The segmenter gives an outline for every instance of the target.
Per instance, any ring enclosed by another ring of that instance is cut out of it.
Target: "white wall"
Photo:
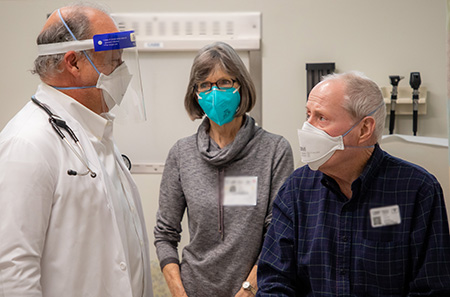
[[[375,80],[380,86],[389,86],[389,75],[398,74],[406,77],[399,86],[408,86],[410,71],[420,71],[423,85],[428,88],[428,114],[419,118],[419,135],[448,138],[447,123],[446,38],[446,0],[427,1],[419,0],[278,0],[230,0],[223,2],[204,0],[145,0],[123,1],[102,1],[109,5],[112,12],[181,12],[262,11],[263,37],[262,45],[263,67],[263,127],[272,132],[284,135],[290,142],[295,153],[296,164],[301,166],[297,146],[296,129],[300,128],[305,118],[304,106],[306,99],[306,78],[305,63],[324,62],[336,62],[337,71],[359,70]],[[68,2],[53,0],[0,0],[0,24],[2,28],[2,72],[0,76],[1,103],[0,116],[0,129],[26,103],[34,92],[38,79],[29,74],[36,53],[35,38],[42,26],[48,13]],[[386,149],[396,155],[403,156],[420,164],[436,175],[443,186],[447,198],[450,192],[449,183],[448,150],[420,145],[405,144],[399,141],[386,144]],[[146,210],[147,222],[151,241],[158,196],[160,175],[136,175]],[[397,133],[411,134],[412,123],[410,116],[400,116],[396,124]],[[178,125],[175,118],[172,125]]]

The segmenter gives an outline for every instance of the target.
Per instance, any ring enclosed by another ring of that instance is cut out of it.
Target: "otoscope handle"
[[[391,106],[390,115],[389,130],[390,134],[393,134],[395,123],[395,112],[397,96],[396,93],[393,92],[391,96]],[[395,86],[394,89],[396,88]]]
[[[417,110],[413,110],[413,133],[415,137],[417,133],[418,119],[418,112]]]
[[[413,134],[416,135],[417,131],[418,113],[419,89],[421,82],[420,72],[411,72],[410,77],[410,85],[413,90],[413,96],[412,94],[413,104]]]
[[[391,98],[391,106],[390,119],[389,128],[390,134],[393,134],[395,123],[395,112],[397,96],[398,92],[397,88],[398,88],[399,81],[404,78],[404,77],[396,75],[392,75],[390,76],[389,76],[392,87]]]
[[[417,89],[414,89],[412,98],[413,100],[413,132],[414,136],[415,136],[417,132],[418,120],[418,115],[419,97],[419,93]]]
[[[394,134],[393,133],[395,122],[395,110],[391,110],[390,115],[389,132],[390,134]]]

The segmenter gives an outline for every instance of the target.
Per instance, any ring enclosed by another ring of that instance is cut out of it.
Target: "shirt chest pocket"
[[[355,248],[354,252],[356,256],[353,264],[354,266],[353,270],[355,274],[355,281],[354,288],[355,292],[364,296],[401,296],[406,284],[405,281],[409,270],[408,265],[408,245],[400,241],[374,241],[362,239]]]

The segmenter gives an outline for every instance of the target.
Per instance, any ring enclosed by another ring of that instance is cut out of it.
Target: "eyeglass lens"
[[[207,91],[211,90],[212,86],[215,85],[220,89],[228,89],[232,87],[233,87],[234,81],[230,79],[222,79],[215,82],[203,82],[198,84],[198,90],[201,92]]]

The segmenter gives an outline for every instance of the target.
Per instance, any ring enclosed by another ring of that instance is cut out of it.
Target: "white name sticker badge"
[[[396,225],[401,223],[401,219],[399,207],[398,205],[394,205],[390,206],[382,207],[370,209],[370,214],[371,224],[373,228],[381,227],[385,226]]]
[[[257,176],[227,176],[224,180],[224,187],[223,191],[224,195],[223,206],[255,206],[257,203]]]

